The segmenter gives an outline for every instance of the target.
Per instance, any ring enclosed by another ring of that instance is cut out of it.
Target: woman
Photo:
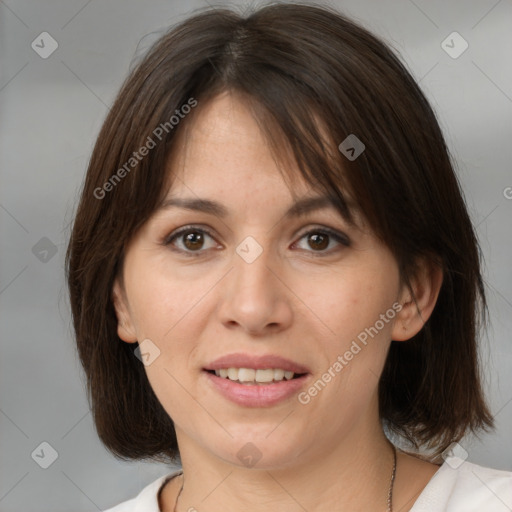
[[[504,511],[512,508],[512,473],[482,467],[465,461],[464,434],[493,428],[493,419],[482,394],[477,353],[478,328],[486,310],[477,240],[435,115],[416,83],[394,54],[373,35],[329,8],[279,3],[265,7],[244,18],[228,10],[212,9],[189,18],[160,39],[126,80],[103,126],[91,158],[68,249],[67,271],[78,349],[88,380],[88,391],[99,436],[108,449],[120,458],[178,462],[182,468],[151,483],[134,499],[114,507],[113,511],[347,511]]]

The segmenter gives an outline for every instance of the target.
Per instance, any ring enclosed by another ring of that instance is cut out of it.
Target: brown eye
[[[216,247],[214,238],[207,229],[191,226],[186,226],[172,234],[162,243],[173,250],[186,256],[197,257],[203,255],[209,249]],[[328,228],[322,228],[309,231],[300,237],[300,240],[307,240],[307,246],[305,250],[315,256],[326,256],[341,249],[338,245],[348,247],[351,243],[348,237],[342,233]],[[212,241],[210,247],[205,246],[209,237]],[[334,248],[328,251],[328,247],[334,242]]]
[[[305,239],[309,248],[306,248],[306,251],[311,253],[315,256],[319,256],[328,255],[341,249],[335,247],[331,250],[326,250],[332,241],[334,241],[334,245],[341,245],[347,247],[351,245],[349,238],[341,232],[338,232],[328,228],[322,228],[309,231],[302,236],[300,240]]]
[[[188,226],[172,234],[164,241],[164,245],[173,246],[173,249],[186,255],[191,256],[198,256],[205,252],[208,247],[205,248],[205,242],[207,237],[213,240],[212,235],[206,230]],[[210,247],[211,248],[216,246],[213,242]]]
[[[318,250],[324,250],[328,247],[329,243],[329,239],[328,235],[321,233],[313,233],[308,235],[308,242],[313,249]]]
[[[192,250],[196,250],[201,248],[204,243],[204,239],[203,234],[196,231],[194,231],[186,234],[182,239],[184,244],[187,249]]]

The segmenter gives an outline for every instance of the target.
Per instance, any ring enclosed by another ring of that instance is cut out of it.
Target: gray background
[[[193,9],[207,5],[203,1],[121,0],[0,0],[0,222],[1,230],[0,303],[1,325],[0,388],[0,511],[101,511],[137,494],[142,487],[170,470],[164,466],[144,463],[122,463],[109,454],[96,437],[84,392],[83,378],[74,347],[64,280],[63,263],[70,222],[93,143],[108,109],[135,55],[147,48],[161,30],[187,16]],[[338,1],[333,4],[388,40],[398,50],[436,109],[459,170],[459,174],[486,259],[485,271],[492,326],[482,346],[487,388],[497,427],[496,433],[462,443],[472,462],[512,471],[512,341],[512,276],[511,271],[512,157],[512,95],[510,53],[512,46],[512,4],[511,0],[451,1],[400,0]],[[455,30],[470,44],[467,50],[455,60],[447,54],[440,43]],[[58,459],[47,469],[42,469],[30,455],[45,440],[58,452]],[[30,45],[45,30],[58,42],[58,49],[46,59],[41,58]]]

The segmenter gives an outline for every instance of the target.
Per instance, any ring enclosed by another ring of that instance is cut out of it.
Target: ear
[[[421,258],[417,263],[416,271],[410,281],[411,289],[404,284],[400,296],[399,301],[402,307],[396,317],[392,332],[392,340],[399,341],[404,341],[409,339],[416,335],[423,327],[429,318],[436,304],[443,280],[443,272],[441,267],[435,263],[433,259]]]
[[[112,293],[112,299],[116,313],[118,324],[117,330],[119,338],[128,343],[133,343],[138,341],[127,303],[125,292],[117,277],[114,282]]]

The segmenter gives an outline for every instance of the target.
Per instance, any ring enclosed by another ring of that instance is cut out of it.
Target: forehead
[[[216,190],[228,184],[256,190],[263,182],[284,194],[303,195],[311,191],[311,186],[306,183],[297,168],[288,145],[283,142],[279,152],[279,162],[275,158],[256,118],[238,94],[230,92],[225,92],[199,105],[176,136],[167,164],[167,169],[173,190],[182,189],[185,184],[192,188],[199,186],[205,190]],[[294,178],[287,184],[283,179],[282,170]]]
[[[208,213],[226,218],[242,211],[262,211],[278,208],[285,218],[299,217],[321,209],[337,210],[336,203],[320,186],[313,186],[306,182],[298,167],[290,147],[282,134],[276,133],[278,156],[273,152],[257,118],[241,95],[231,92],[224,92],[198,106],[176,136],[175,143],[167,163],[168,182],[166,195],[158,210],[176,207]],[[343,194],[353,218],[345,220],[362,226],[364,220],[354,200],[345,190]]]

